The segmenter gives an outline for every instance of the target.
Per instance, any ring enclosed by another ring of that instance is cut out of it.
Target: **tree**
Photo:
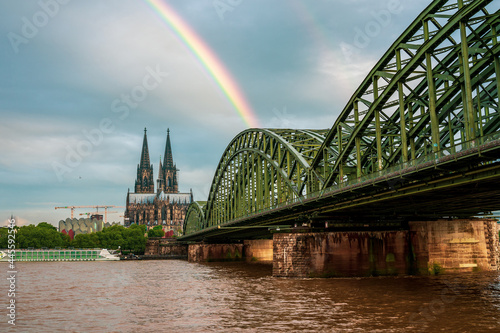
[[[58,231],[56,227],[51,224],[50,224],[46,222],[41,222],[35,227],[40,228],[47,228],[54,231]]]
[[[30,225],[21,227],[17,230],[16,237],[16,249],[31,248],[37,248],[48,247],[46,248],[64,247],[69,244],[69,238],[65,235],[58,232],[56,228],[51,225],[44,222],[39,226]]]
[[[117,249],[124,243],[123,234],[124,227],[120,225],[114,225],[104,229],[101,232],[97,233],[101,244],[103,248],[113,249]]]
[[[120,225],[114,225],[104,229],[100,232],[89,234],[81,234],[76,236],[72,243],[73,247],[86,248],[90,248],[97,247],[109,249],[120,249],[140,254],[144,252],[146,244],[146,239],[144,236],[144,230],[142,227],[126,228]]]
[[[148,237],[162,237],[166,234],[165,233],[163,230],[161,225],[158,225],[152,228],[153,229],[148,230]]]
[[[145,226],[134,226],[130,228],[126,228],[120,225],[114,225],[105,229],[101,232],[86,234],[79,234],[72,240],[65,234],[58,232],[56,228],[49,223],[43,222],[36,226],[32,225],[25,226],[17,228],[16,239],[16,249],[33,248],[54,248],[59,247],[66,248],[70,246],[77,248],[99,248],[116,249],[120,248],[126,250],[136,253],[144,253],[146,244],[145,231]],[[8,228],[0,228],[0,248],[7,248],[8,242]]]
[[[135,224],[133,224],[128,228],[131,229],[137,229],[141,230],[143,235],[145,235],[147,232],[147,226],[145,225],[138,225],[134,223]]]
[[[133,253],[140,254],[144,253],[146,244],[146,239],[144,236],[144,228],[125,228],[123,235],[124,242],[121,248],[124,250],[128,250]]]
[[[4,227],[0,228],[0,249],[7,249],[8,247],[8,228],[2,228]]]
[[[91,233],[89,234],[80,234],[76,235],[71,243],[72,246],[76,248],[101,248],[101,245],[100,240],[97,234],[95,233]]]

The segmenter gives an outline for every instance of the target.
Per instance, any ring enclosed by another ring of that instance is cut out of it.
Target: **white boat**
[[[121,260],[114,250],[100,249],[24,249],[20,249],[18,250],[0,250],[0,262],[10,261],[12,260],[16,262],[35,261],[108,261]]]

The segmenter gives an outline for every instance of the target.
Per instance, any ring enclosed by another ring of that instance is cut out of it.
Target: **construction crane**
[[[55,207],[56,211],[58,209],[71,209],[71,216],[72,220],[74,217],[74,209],[79,208],[93,208],[97,210],[97,212],[99,208],[104,208],[105,222],[107,222],[107,213],[108,213],[107,209],[110,208],[125,208],[124,206],[106,205],[92,205],[90,206],[69,206]]]
[[[84,215],[89,216],[90,214],[90,216],[99,214],[99,213],[97,210],[96,212],[82,213],[78,214],[81,216]],[[117,211],[107,211],[107,214],[119,213]],[[105,222],[107,222],[106,220],[105,218]]]

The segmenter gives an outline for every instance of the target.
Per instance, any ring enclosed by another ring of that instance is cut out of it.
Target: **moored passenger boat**
[[[120,260],[120,257],[113,250],[101,249],[21,249],[17,250],[6,250],[0,250],[0,262],[5,261],[10,261],[12,260],[17,262],[34,261],[105,261]]]

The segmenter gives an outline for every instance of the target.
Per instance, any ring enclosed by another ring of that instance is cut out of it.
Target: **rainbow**
[[[161,0],[144,0],[158,15],[187,47],[203,66],[219,87],[231,104],[248,127],[253,128],[260,127],[256,116],[236,82],[228,71],[215,54],[193,30],[176,13],[171,7]]]

